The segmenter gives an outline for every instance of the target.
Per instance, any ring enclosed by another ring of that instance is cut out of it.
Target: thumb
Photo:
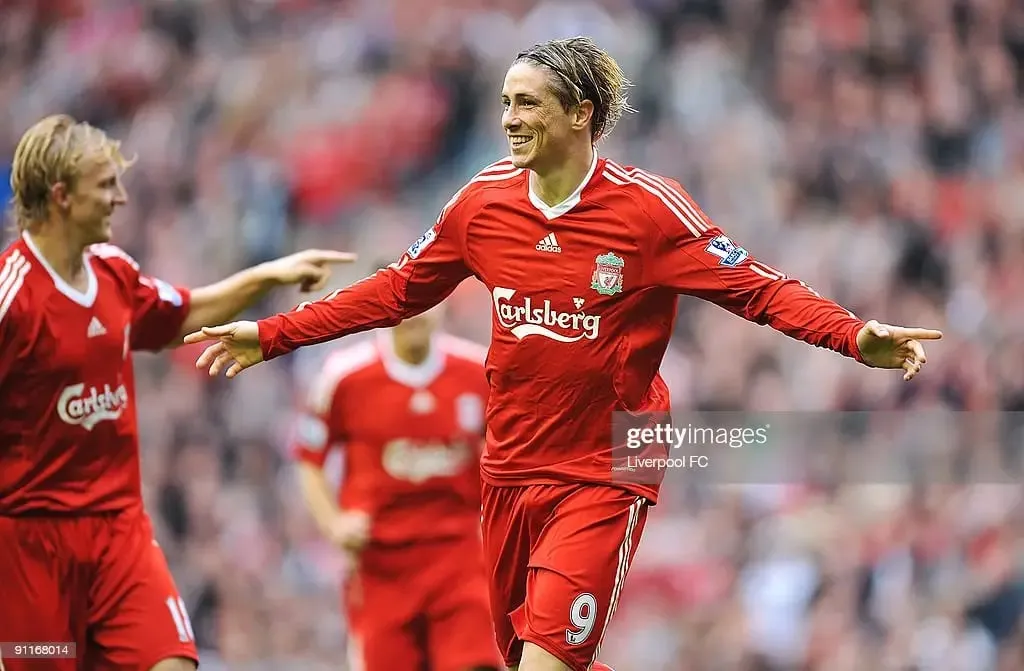
[[[202,327],[202,333],[208,337],[219,338],[227,336],[229,337],[233,335],[236,327],[235,323],[230,323],[225,325],[210,327]]]
[[[185,336],[183,340],[184,344],[193,344],[213,339],[218,339],[223,336],[232,334],[234,327],[234,323],[225,325],[212,327],[201,327],[200,330],[193,332]]]

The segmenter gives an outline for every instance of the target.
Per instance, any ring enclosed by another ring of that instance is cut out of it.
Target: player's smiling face
[[[557,165],[561,162],[572,137],[572,116],[565,110],[554,91],[549,72],[542,68],[525,63],[518,63],[509,69],[505,78],[502,94],[503,113],[502,122],[508,140],[513,162],[517,167],[535,169]]]
[[[72,189],[68,195],[68,219],[86,244],[109,241],[111,237],[111,216],[117,207],[127,202],[126,194],[121,180],[121,174],[113,160],[102,154],[97,153],[83,158],[79,175]]]

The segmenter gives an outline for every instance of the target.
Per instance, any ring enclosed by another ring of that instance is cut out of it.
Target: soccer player
[[[391,326],[440,302],[464,279],[475,275],[490,291],[493,301],[492,337],[487,363],[490,389],[483,470],[483,541],[490,574],[491,607],[499,647],[507,665],[520,671],[591,670],[617,603],[650,506],[656,502],[661,479],[637,482],[613,472],[613,412],[658,413],[669,410],[668,391],[658,371],[672,331],[678,294],[709,300],[743,318],[873,367],[903,369],[906,381],[918,374],[926,359],[921,341],[942,337],[938,331],[866,322],[755,257],[711,221],[677,181],[598,156],[595,143],[609,134],[626,107],[627,80],[614,60],[586,37],[540,43],[516,56],[505,77],[500,103],[511,156],[484,168],[447,202],[435,224],[388,269],[289,313],[209,328],[186,337],[186,343],[213,339],[196,364],[232,378],[245,368],[305,346],[365,330]]]
[[[442,671],[495,671],[502,668],[492,629],[480,533],[480,474],[478,465],[484,437],[484,411],[488,392],[482,347],[438,332],[441,305],[361,343],[332,352],[309,390],[292,449],[299,461],[300,483],[308,507],[322,532],[354,559],[343,593],[343,608],[349,623],[352,668],[368,671],[427,668]],[[332,495],[323,469],[330,450],[341,449],[343,474],[337,500]]]
[[[0,586],[0,639],[9,642],[74,642],[77,658],[4,659],[7,671],[26,669],[69,671],[112,669],[178,671],[197,668],[197,651],[189,619],[142,504],[132,353],[180,344],[182,335],[235,316],[271,288],[289,283],[320,291],[330,276],[329,264],[352,260],[352,254],[310,250],[250,268],[213,285],[189,290],[146,276],[126,253],[110,243],[112,214],[127,201],[121,175],[129,165],[116,142],[97,129],[63,114],[41,120],[24,133],[14,154],[11,181],[14,209],[21,235],[0,256]]]

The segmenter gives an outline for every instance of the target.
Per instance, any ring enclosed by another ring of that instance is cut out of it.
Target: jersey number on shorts
[[[172,596],[167,598],[166,603],[177,630],[179,641],[185,643],[195,641],[192,625],[184,603],[181,597],[176,598]]]
[[[566,628],[566,642],[571,645],[579,645],[584,643],[593,631],[597,616],[597,600],[591,593],[580,593],[573,601],[570,607],[569,618],[574,628]]]

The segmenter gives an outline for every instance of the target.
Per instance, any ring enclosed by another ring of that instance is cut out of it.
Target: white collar
[[[441,372],[444,366],[444,356],[436,337],[432,337],[427,356],[425,360],[418,364],[411,364],[400,359],[395,352],[393,331],[389,329],[380,329],[377,340],[382,363],[388,376],[393,380],[401,384],[414,388],[424,388],[434,381]]]
[[[96,298],[98,287],[97,279],[90,262],[91,254],[83,252],[83,264],[87,277],[88,284],[85,293],[79,291],[66,282],[53,268],[41,253],[27,231],[22,231],[22,238],[31,252],[51,277],[57,289],[71,300],[87,308],[92,306]]]
[[[529,200],[548,220],[552,220],[570,211],[580,202],[583,189],[590,181],[596,169],[598,158],[596,146],[593,151],[592,163],[585,177],[572,193],[563,201],[550,207],[533,191],[531,179],[527,178]]]

